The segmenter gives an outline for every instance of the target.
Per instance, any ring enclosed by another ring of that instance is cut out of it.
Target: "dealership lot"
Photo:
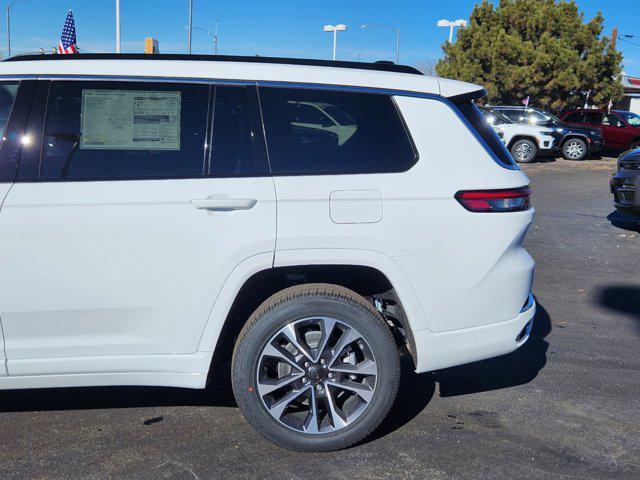
[[[640,478],[640,235],[640,226],[612,213],[608,179],[616,164],[610,158],[578,163],[561,160],[524,166],[532,181],[537,217],[526,244],[538,263],[534,289],[539,305],[532,338],[521,350],[504,357],[426,375],[414,375],[405,363],[403,383],[396,407],[382,428],[363,444],[347,450],[325,454],[301,454],[283,450],[260,438],[247,424],[235,406],[226,375],[216,375],[206,391],[153,388],[105,388],[0,392],[0,478],[184,479],[199,478],[438,478]]]

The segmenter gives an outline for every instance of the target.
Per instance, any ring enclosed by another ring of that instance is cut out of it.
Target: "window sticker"
[[[82,93],[81,122],[81,136],[80,149],[115,150],[180,150],[180,127],[181,91],[140,91],[84,89]]]

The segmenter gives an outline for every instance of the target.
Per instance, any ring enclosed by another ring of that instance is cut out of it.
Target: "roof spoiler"
[[[487,89],[481,88],[476,90],[448,97],[447,97],[449,101],[453,102],[454,104],[458,104],[470,102],[481,98],[487,95]]]

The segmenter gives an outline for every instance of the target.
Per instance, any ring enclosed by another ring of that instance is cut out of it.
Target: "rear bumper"
[[[414,332],[416,351],[416,372],[421,373],[450,367],[494,357],[512,352],[524,344],[529,338],[536,310],[536,303],[531,293],[520,313],[514,318],[506,321],[469,328],[438,333],[430,331],[424,331]]]

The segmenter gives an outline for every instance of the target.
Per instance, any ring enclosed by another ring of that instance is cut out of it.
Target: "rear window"
[[[472,102],[466,102],[455,105],[459,111],[471,126],[472,130],[478,135],[489,152],[498,163],[509,168],[516,166],[515,161],[493,129],[486,121],[477,106]]]
[[[278,175],[357,174],[407,171],[416,162],[417,156],[402,120],[391,98],[387,95],[337,91],[278,88],[260,88],[260,95],[272,174]]]

